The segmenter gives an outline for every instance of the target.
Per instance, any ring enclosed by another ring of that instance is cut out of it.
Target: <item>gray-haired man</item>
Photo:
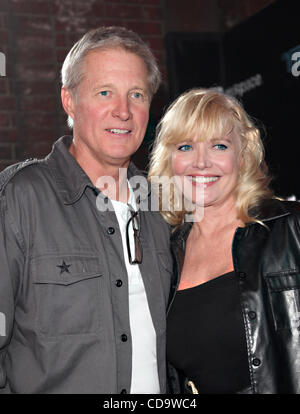
[[[165,368],[165,312],[170,283],[171,261],[169,250],[169,231],[157,212],[139,210],[140,202],[145,206],[149,196],[149,188],[142,184],[137,197],[129,179],[140,174],[130,161],[130,157],[140,146],[146,130],[150,102],[159,85],[160,75],[152,53],[136,34],[123,28],[111,27],[90,31],[72,48],[65,60],[62,70],[62,103],[73,129],[73,136],[62,137],[54,144],[52,152],[44,160],[33,160],[10,167],[0,174],[0,211],[1,217],[0,240],[0,309],[2,325],[0,332],[0,393],[162,393],[166,391]],[[115,192],[103,194],[104,187],[97,185],[107,175],[115,184]],[[98,196],[107,204],[107,212],[97,208]]]

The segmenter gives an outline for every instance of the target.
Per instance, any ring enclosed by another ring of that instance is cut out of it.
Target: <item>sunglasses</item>
[[[140,239],[140,220],[139,211],[135,211],[130,204],[128,204],[131,217],[129,219],[126,226],[126,240],[127,248],[129,263],[132,264],[141,264],[142,262],[143,254],[142,247]],[[134,242],[134,251],[131,250],[130,240],[129,235],[129,229],[130,223],[132,223]]]

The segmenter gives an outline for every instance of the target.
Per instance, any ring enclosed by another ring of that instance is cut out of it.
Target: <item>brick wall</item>
[[[84,32],[100,25],[122,25],[138,32],[151,47],[159,61],[164,72],[164,56],[162,34],[162,17],[160,0],[0,0],[0,51],[6,55],[6,76],[0,76],[0,169],[15,162],[31,157],[41,157],[47,154],[56,138],[67,132],[65,115],[60,105],[60,89],[59,70],[66,54],[75,41],[79,39]],[[164,94],[163,87],[154,104],[154,110],[162,104]]]
[[[167,101],[167,76],[165,68],[165,57],[163,37],[167,28],[190,27],[195,31],[208,30],[207,25],[195,10],[199,8],[198,0],[188,0],[184,17],[178,10],[178,0],[0,0],[0,51],[6,55],[6,76],[0,76],[0,170],[6,166],[29,157],[43,157],[48,153],[57,137],[69,132],[66,126],[66,117],[61,107],[59,71],[64,58],[72,45],[86,31],[100,25],[123,25],[138,32],[153,50],[160,64],[165,79],[162,88],[154,100],[152,108],[153,119],[158,119]],[[217,17],[209,25],[210,29],[226,30],[269,4],[275,0],[214,0],[214,9],[210,0],[201,0],[201,10],[206,7],[205,2],[210,5],[206,12],[217,13]],[[180,21],[184,18],[192,22],[188,26]],[[143,156],[147,156],[147,152],[143,151]],[[218,14],[215,8],[219,8]]]
[[[218,5],[220,12],[220,29],[225,30],[230,28],[251,16],[256,13],[263,8],[277,0],[218,0]]]

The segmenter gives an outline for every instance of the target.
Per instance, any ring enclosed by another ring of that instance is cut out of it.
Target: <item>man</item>
[[[134,33],[118,26],[90,31],[72,48],[65,60],[62,70],[62,104],[73,127],[73,137],[64,136],[54,144],[52,152],[44,160],[32,160],[10,167],[1,174],[0,210],[1,214],[0,243],[0,324],[0,393],[162,393],[166,391],[165,370],[165,311],[170,286],[171,264],[169,249],[169,231],[157,212],[139,210],[139,206],[147,204],[150,196],[149,188],[142,183],[138,189],[133,187],[131,179],[140,175],[129,159],[141,144],[146,130],[150,101],[159,84],[160,75],[154,58],[147,45]],[[104,183],[109,178],[113,180],[115,191],[110,191]]]

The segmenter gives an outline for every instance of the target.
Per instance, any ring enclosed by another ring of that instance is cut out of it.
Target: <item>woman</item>
[[[268,186],[270,180],[264,160],[264,151],[258,130],[237,101],[233,98],[213,90],[197,89],[183,94],[170,106],[160,123],[151,159],[149,175],[152,181],[158,176],[175,176],[170,209],[162,207],[162,215],[174,228],[172,243],[175,266],[174,290],[171,294],[167,327],[167,352],[170,365],[170,392],[223,393],[300,393],[300,209],[298,203],[281,201],[275,198]],[[192,224],[189,219],[191,210],[197,213]],[[188,211],[185,202],[187,198],[194,206]],[[162,188],[161,195],[167,190]]]

